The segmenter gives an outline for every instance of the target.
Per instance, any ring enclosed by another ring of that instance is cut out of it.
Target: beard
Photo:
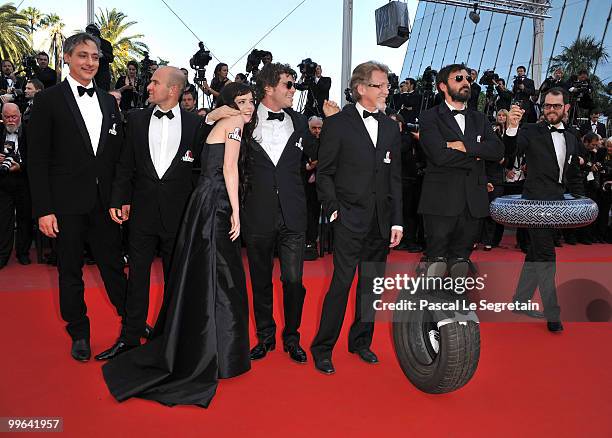
[[[471,91],[470,87],[465,87],[465,86],[458,90],[449,90],[449,95],[453,101],[465,103],[466,102],[470,99],[471,95]]]
[[[384,113],[387,107],[386,102],[377,102],[376,105],[376,107],[379,111]]]
[[[545,118],[547,122],[551,125],[556,125],[563,121],[564,115],[565,117],[565,112],[564,112],[559,115],[555,113],[552,112],[550,113],[545,114]]]
[[[16,133],[19,127],[18,125],[5,125],[6,132],[12,134]]]

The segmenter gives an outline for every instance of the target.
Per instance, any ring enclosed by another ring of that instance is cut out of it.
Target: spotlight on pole
[[[478,24],[480,20],[480,17],[478,11],[478,3],[475,3],[474,6],[474,10],[468,14],[471,21],[475,24]]]

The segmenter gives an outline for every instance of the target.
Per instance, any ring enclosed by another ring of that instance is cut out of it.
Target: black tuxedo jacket
[[[516,147],[516,153],[525,154],[527,167],[526,177],[523,189],[523,198],[538,200],[557,200],[562,199],[568,185],[571,186],[568,176],[579,173],[579,162],[578,157],[580,149],[579,141],[574,134],[567,130],[563,133],[566,144],[566,153],[562,178],[563,183],[559,183],[559,168],[552,138],[548,124],[540,123],[523,125],[519,130],[517,136],[507,138],[507,144],[512,148]]]
[[[43,70],[36,66],[34,69],[34,77],[40,80],[43,84],[45,89],[49,88],[57,84],[57,76],[56,71],[46,66]]]
[[[135,226],[146,227],[151,224],[156,224],[160,221],[167,232],[177,232],[185,206],[193,189],[192,166],[199,160],[204,141],[203,119],[197,115],[181,110],[181,122],[182,128],[179,148],[170,166],[161,178],[157,174],[150,154],[149,143],[149,126],[154,107],[134,111],[128,114],[125,143],[118,165],[111,198],[111,207],[118,208],[126,204],[131,205],[130,222]]]
[[[476,82],[472,82],[470,85],[471,93],[470,98],[467,103],[467,108],[473,110],[478,110],[478,103],[481,90],[481,87]]]
[[[498,161],[504,156],[504,144],[494,132],[484,113],[466,109],[465,120],[465,134],[461,132],[460,128],[446,103],[443,102],[432,109],[422,112],[420,122],[420,142],[427,158],[427,165],[418,212],[422,214],[449,216],[456,216],[462,213],[467,206],[471,215],[476,218],[489,216],[489,201],[486,188],[487,180],[485,169],[485,160]],[[447,142],[462,141],[466,149],[466,153],[447,148]]]
[[[328,217],[338,210],[338,220],[351,231],[359,233],[367,233],[376,209],[381,235],[385,238],[390,235],[390,228],[394,225],[403,225],[402,208],[401,163],[401,142],[398,124],[384,114],[378,122],[377,145],[373,144],[361,116],[353,103],[344,107],[342,111],[326,119],[322,130],[316,183],[318,196]]]
[[[99,145],[95,156],[86,126],[68,81],[64,81],[57,86],[46,89],[36,94],[27,130],[28,138],[28,174],[30,183],[34,218],[50,214],[85,214],[92,210],[96,202],[98,191],[105,208],[109,205],[112,182],[116,163],[119,158],[123,139],[121,127],[121,119],[114,97],[98,88],[93,98],[98,100],[103,116]]]
[[[247,144],[250,149],[250,157],[248,165],[248,187],[242,210],[243,217],[241,221],[245,234],[270,232],[276,229],[278,208],[279,201],[285,224],[290,231],[301,232],[306,231],[306,201],[304,189],[304,183],[301,170],[303,152],[311,157],[314,146],[314,138],[309,132],[306,117],[292,109],[286,107],[285,112],[293,121],[294,131],[288,140],[276,167],[273,163],[261,145],[254,139],[247,139]]]
[[[590,120],[580,125],[579,132],[580,130],[580,135],[583,136],[590,132],[592,132],[592,127]],[[597,134],[601,136],[604,139],[606,139],[606,128],[604,124],[600,122],[597,122]]]
[[[318,83],[313,83],[311,87],[311,91],[307,94],[307,106],[314,107],[314,99],[316,96],[317,103],[317,107],[319,110],[321,117],[324,117],[322,110],[323,105],[324,101],[329,99],[329,93],[331,86],[331,78],[320,76]]]

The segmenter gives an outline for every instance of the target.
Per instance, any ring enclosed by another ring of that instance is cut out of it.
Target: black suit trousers
[[[370,228],[367,234],[354,232],[345,227],[341,222],[341,218],[333,222],[334,230],[334,270],[330,286],[324,300],[319,328],[316,336],[312,343],[311,350],[315,360],[331,359],[332,351],[339,337],[344,319],[350,290],[357,268],[359,267],[354,320],[349,333],[348,349],[352,352],[370,347],[374,330],[375,311],[373,305],[375,296],[373,292],[373,278],[384,276],[385,264],[389,249],[389,240],[381,235],[377,218],[375,213]]]
[[[305,182],[304,186],[307,205],[307,219],[306,242],[313,244],[317,242],[319,227],[319,221],[321,214],[321,204],[318,200],[315,184]]]
[[[86,241],[90,245],[109,298],[120,316],[124,315],[127,280],[124,271],[124,265],[121,248],[120,226],[112,221],[108,212],[102,205],[99,195],[93,210],[86,214],[78,214],[56,215],[58,223],[57,252],[59,280],[60,308],[62,317],[67,323],[67,330],[73,339],[88,339],[90,334],[90,328],[84,296],[84,283],[82,277],[83,256]]]
[[[17,256],[23,256],[28,255],[31,246],[33,225],[31,199],[27,179],[24,175],[7,175],[0,182],[0,260],[6,260],[9,258],[13,248],[13,242],[15,242],[15,251]],[[16,237],[13,229],[16,222]]]
[[[528,250],[520,276],[519,281],[513,301],[526,302],[534,297],[536,286],[539,290],[544,308],[544,313],[548,321],[559,321],[560,313],[560,309],[557,300],[555,281],[556,267],[556,257],[554,241],[556,230],[548,228],[542,229],[528,229],[530,240],[530,244]]]
[[[303,305],[306,292],[302,284],[304,251],[305,233],[292,231],[286,227],[280,207],[277,214],[278,222],[274,231],[266,233],[250,233],[244,236],[247,251],[253,294],[253,305],[258,341],[268,343],[275,343],[276,324],[273,315],[273,286],[272,282],[274,251],[277,247],[280,264],[285,323],[282,335],[284,345],[296,345],[300,339],[299,329],[301,322]]]
[[[426,214],[423,215],[427,247],[426,252],[427,257],[445,257],[450,260],[458,258],[469,258],[473,245],[476,241],[480,228],[480,219],[472,217],[466,205],[465,211],[461,214],[456,216],[446,216]]]
[[[170,269],[171,258],[175,243],[177,230],[169,231],[163,227],[159,213],[156,217],[147,218],[151,221],[147,224],[135,223],[131,224],[128,238],[129,272],[126,303],[126,316],[122,327],[121,338],[128,344],[134,345],[139,344],[145,329],[148,312],[149,302],[151,267],[159,248],[161,254],[165,285]]]

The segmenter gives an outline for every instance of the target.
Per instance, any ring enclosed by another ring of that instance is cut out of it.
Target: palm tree
[[[0,59],[10,59],[17,63],[27,54],[31,52],[28,36],[29,27],[26,19],[22,14],[18,13],[15,6],[11,3],[6,3],[0,6]]]
[[[551,58],[550,73],[554,72],[558,68],[562,68],[566,74],[571,75],[577,74],[580,70],[585,69],[590,72],[596,64],[603,61],[607,61],[609,56],[602,44],[596,42],[593,36],[589,36],[576,39],[569,47],[563,46],[562,52],[558,55]]]
[[[22,10],[21,13],[25,18],[29,25],[29,29],[30,43],[33,47],[33,37],[34,31],[36,31],[41,25],[42,20],[44,17],[43,13],[35,7],[29,7]]]
[[[149,50],[146,44],[137,40],[145,36],[141,34],[126,35],[128,29],[136,23],[135,21],[126,21],[128,16],[114,8],[111,10],[106,9],[104,12],[100,9],[99,14],[96,14],[96,23],[100,29],[101,36],[110,42],[113,48],[114,60],[110,67],[112,76],[116,80],[120,74],[126,70],[127,62],[131,59],[143,56],[144,51]]]
[[[57,14],[51,13],[53,14],[46,14],[41,23],[44,28],[48,31],[50,43],[49,46],[49,51],[53,60],[53,65],[58,76],[61,78],[62,67],[63,59],[62,61],[63,53],[63,46],[65,39],[63,32],[65,25]]]

